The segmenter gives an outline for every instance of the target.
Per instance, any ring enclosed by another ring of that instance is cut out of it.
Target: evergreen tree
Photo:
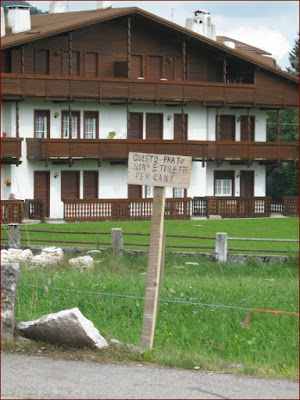
[[[292,163],[285,163],[280,167],[277,168],[267,175],[266,193],[270,196],[298,196],[299,192],[299,160],[297,159],[295,167]],[[285,142],[299,142],[299,109],[287,109],[280,111],[280,141]],[[267,141],[277,141],[277,111],[272,110],[267,113]],[[299,76],[299,38],[295,40],[295,44],[289,55],[290,67],[287,68],[287,72]]]
[[[287,68],[287,71],[292,74],[298,76],[299,76],[299,36],[298,34],[298,39],[295,40],[295,43],[293,48],[289,54],[289,61],[291,66]]]

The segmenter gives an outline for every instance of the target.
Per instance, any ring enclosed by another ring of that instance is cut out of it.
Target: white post
[[[20,228],[18,223],[10,223],[8,227],[8,247],[11,248],[16,248],[16,249],[20,248]]]
[[[112,228],[111,231],[111,247],[113,252],[115,252],[119,253],[119,255],[123,256],[123,242],[122,229],[120,228]]]
[[[216,233],[215,250],[215,254],[216,260],[222,262],[226,262],[227,260],[227,233]]]

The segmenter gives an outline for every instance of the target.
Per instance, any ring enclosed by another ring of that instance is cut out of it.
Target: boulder
[[[16,325],[16,330],[23,336],[28,338],[50,342],[52,343],[63,344],[73,347],[105,348],[109,347],[108,343],[100,334],[91,321],[84,317],[78,308],[72,308],[74,309],[64,310],[57,313],[49,314],[44,316],[39,319],[33,321],[21,322]]]
[[[94,267],[94,262],[92,257],[90,256],[83,256],[75,258],[69,260],[69,264],[74,267],[76,267],[79,271],[83,271],[85,269],[93,269]]]
[[[17,289],[18,284],[20,276],[20,268],[18,263],[3,263],[1,266],[1,334],[2,338],[11,338],[14,336],[15,324],[15,308]]]
[[[41,254],[37,255],[32,258],[32,264],[38,265],[43,264],[54,264],[63,260],[64,256],[63,250],[60,248],[54,247],[47,247],[42,250]]]

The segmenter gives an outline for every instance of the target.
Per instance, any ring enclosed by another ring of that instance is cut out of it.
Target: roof
[[[268,61],[269,57],[263,57],[237,49],[232,49],[223,44],[187,29],[153,14],[136,7],[127,7],[125,8],[112,8],[83,11],[60,13],[31,15],[31,31],[21,33],[12,35],[10,29],[6,29],[7,35],[1,38],[1,48],[5,49],[56,35],[76,29],[121,17],[129,15],[139,15],[165,26],[182,34],[186,37],[193,38],[209,45],[225,53],[233,55],[258,66],[271,72],[293,81],[299,82],[299,78],[278,69]],[[235,41],[231,38],[230,41]]]
[[[225,41],[233,42],[235,45],[235,49],[241,51],[246,51],[246,52],[255,54],[260,55],[271,55],[271,53],[269,53],[263,50],[245,43],[239,41],[235,39],[224,36],[217,36],[217,42],[224,44]]]

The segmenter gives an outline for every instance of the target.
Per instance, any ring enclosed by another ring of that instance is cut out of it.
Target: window
[[[234,171],[215,171],[214,176],[214,182],[215,196],[232,196],[234,192]]]
[[[146,186],[146,198],[153,198],[154,196],[154,186]]]
[[[79,112],[72,112],[71,121],[71,137],[72,139],[76,139],[80,136],[79,133]],[[70,138],[69,125],[69,112],[63,112],[62,131],[62,137],[66,139]]]
[[[34,113],[34,129],[35,129],[34,133],[34,137],[39,139],[48,138],[50,135],[50,123],[49,125],[50,118],[50,114],[49,110],[35,110]]]
[[[87,139],[97,139],[98,137],[98,113],[96,112],[85,112],[84,117],[84,138]]]
[[[173,191],[173,197],[176,198],[184,198],[185,196],[185,192],[184,188],[174,188]]]
[[[215,195],[218,196],[231,196],[232,192],[232,181],[229,179],[216,179],[215,182]]]

